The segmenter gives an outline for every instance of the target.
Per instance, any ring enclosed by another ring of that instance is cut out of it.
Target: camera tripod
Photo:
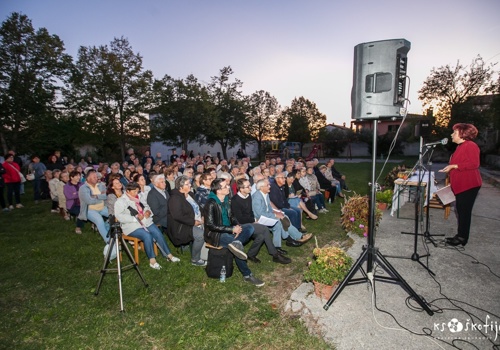
[[[122,284],[122,272],[134,268],[141,279],[145,287],[149,287],[147,283],[139,269],[138,265],[134,259],[122,235],[122,232],[119,223],[115,222],[111,224],[108,234],[111,238],[109,242],[109,248],[104,260],[104,264],[101,270],[101,274],[95,293],[96,297],[98,294],[104,278],[108,272],[116,272],[118,277],[119,292],[120,300],[120,311],[124,312]],[[124,266],[122,267],[119,256],[116,257],[117,261],[117,268],[109,268],[113,248],[118,256],[120,244],[121,245],[131,263],[130,265]],[[110,217],[110,223],[115,220],[111,217]]]

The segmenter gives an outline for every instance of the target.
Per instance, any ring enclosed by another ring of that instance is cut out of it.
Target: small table
[[[403,203],[408,202],[410,198],[410,191],[412,187],[416,188],[419,183],[419,171],[407,179],[396,179],[394,182],[394,191],[392,204],[391,211],[391,216],[394,216],[394,212],[398,213],[397,214],[397,218],[399,218],[399,210],[402,205],[400,198],[403,195]],[[423,173],[422,182],[420,183],[421,189],[421,206],[422,208],[427,205],[427,183],[429,175],[427,171]],[[431,172],[431,186],[430,188],[431,192],[430,196],[432,197],[437,190],[434,179],[436,178],[434,172]]]

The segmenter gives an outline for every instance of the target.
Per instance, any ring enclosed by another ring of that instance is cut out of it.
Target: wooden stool
[[[128,241],[133,242],[134,250],[134,258],[137,264],[139,264],[139,255],[138,253],[139,249],[139,245],[144,252],[145,250],[143,241],[142,241],[137,238],[133,237],[123,234],[122,236],[124,240]],[[156,243],[153,243],[153,246],[155,255],[158,255],[158,251],[157,248]],[[120,262],[121,260],[121,253],[120,255]]]

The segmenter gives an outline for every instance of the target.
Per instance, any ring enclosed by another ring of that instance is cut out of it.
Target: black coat
[[[221,204],[217,203],[215,199],[209,198],[206,203],[204,207],[204,229],[205,227],[204,234],[205,241],[215,246],[219,246],[220,234],[223,233],[232,233],[233,227],[239,224],[236,218],[232,216],[231,205],[231,200],[228,201],[227,210],[228,215],[232,226],[223,226],[222,211]]]
[[[166,195],[166,199],[154,186],[149,192],[147,196],[147,202],[153,213],[153,220],[154,224],[163,227],[168,227],[167,213],[168,207],[169,194],[165,191]]]
[[[168,219],[167,234],[174,245],[178,246],[187,244],[193,240],[193,227],[195,223],[195,214],[193,208],[186,198],[184,194],[173,188],[168,203],[168,209],[167,213]]]

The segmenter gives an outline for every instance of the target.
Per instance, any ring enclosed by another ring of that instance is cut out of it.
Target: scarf
[[[141,204],[138,195],[137,197],[133,197],[131,196],[127,193],[128,198],[134,202],[137,210],[140,215],[144,215],[144,213],[143,208]]]

